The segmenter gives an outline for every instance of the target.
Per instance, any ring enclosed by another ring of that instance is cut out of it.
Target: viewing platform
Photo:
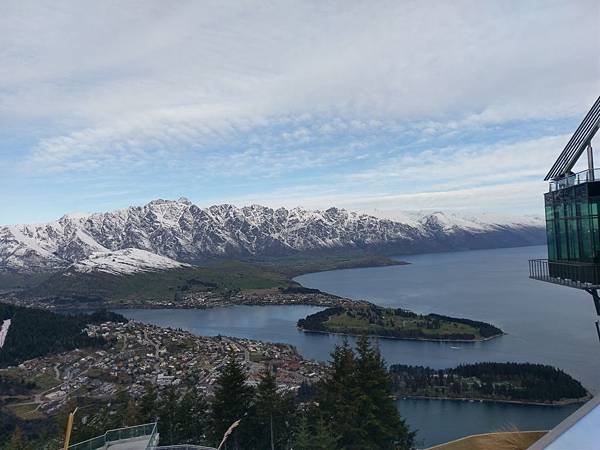
[[[549,186],[549,192],[555,192],[559,190],[578,185],[591,182],[600,182],[600,169],[589,169],[579,172],[568,175],[563,178],[556,180],[550,181]]]
[[[103,435],[75,444],[68,446],[69,450],[148,450],[157,448],[159,437],[156,423],[150,423],[141,425],[110,430]]]
[[[575,288],[587,290],[592,289],[600,289],[600,264],[579,262],[560,262],[550,261],[546,259],[529,260],[529,278]]]

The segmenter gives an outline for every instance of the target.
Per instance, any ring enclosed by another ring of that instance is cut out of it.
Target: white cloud
[[[527,133],[504,136],[503,131],[551,120],[577,120],[600,92],[600,59],[596,48],[600,38],[600,3],[593,0],[547,2],[493,1],[255,2],[129,0],[122,2],[5,0],[0,3],[0,181],[11,180],[1,191],[16,201],[21,191],[25,198],[47,198],[45,193],[81,208],[71,196],[90,195],[89,184],[110,180],[110,192],[137,192],[139,196],[157,197],[173,191],[192,196],[197,181],[198,191],[213,199],[330,206],[404,208],[461,208],[488,202],[487,195],[498,195],[497,208],[538,204],[543,187],[530,180],[543,175],[565,141],[564,128]],[[461,136],[487,130],[499,141],[490,145],[491,137],[462,143]],[[128,201],[113,196],[108,203]]]
[[[599,86],[599,66],[594,29],[598,34],[599,4],[592,1],[564,2],[425,2],[255,3],[129,1],[124,3],[70,2],[3,1],[0,18],[3,39],[0,50],[0,117],[9,124],[30,120],[53,123],[30,159],[41,166],[47,162],[43,153],[64,160],[66,169],[71,156],[94,153],[93,161],[103,161],[100,155],[134,147],[142,149],[158,144],[166,148],[226,136],[242,124],[251,129],[256,119],[267,121],[304,114],[356,118],[361,123],[370,119],[417,120],[435,118],[443,121],[461,118],[474,123],[569,115],[591,102]]]

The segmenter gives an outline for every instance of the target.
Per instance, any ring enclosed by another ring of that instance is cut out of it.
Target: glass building
[[[594,169],[593,154],[591,142],[600,125],[600,96],[573,135],[545,178],[549,182],[549,190],[545,195],[545,211],[548,251],[548,259],[530,261],[530,277],[536,279],[588,290],[593,289],[595,294],[600,285],[600,170]],[[587,155],[588,169],[576,174],[571,171],[585,151]]]
[[[583,283],[600,284],[600,270],[595,269],[600,267],[600,224],[599,220],[600,202],[600,170],[597,174],[598,181],[594,181],[589,170],[576,175],[568,182],[552,182],[550,192],[545,194],[545,209],[548,252],[548,276],[557,277],[565,280],[569,279]]]

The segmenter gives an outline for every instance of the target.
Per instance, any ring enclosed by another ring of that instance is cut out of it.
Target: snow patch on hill
[[[162,256],[146,251],[138,249],[129,248],[126,249],[108,252],[98,252],[94,253],[87,258],[70,266],[72,270],[85,273],[96,272],[102,272],[117,275],[122,275],[143,272],[148,272],[173,269],[183,267],[190,267],[187,265],[173,260],[167,257]]]

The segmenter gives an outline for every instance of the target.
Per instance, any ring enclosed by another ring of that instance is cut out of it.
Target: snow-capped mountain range
[[[111,212],[102,213],[67,215],[47,224],[5,226],[0,228],[0,271],[36,272],[57,270],[75,264],[79,271],[111,262],[121,261],[120,267],[156,263],[158,268],[180,262],[193,263],[207,257],[275,256],[311,252],[330,252],[361,249],[388,254],[401,254],[462,249],[485,248],[537,244],[545,242],[542,218],[518,220],[492,220],[473,219],[441,212],[421,214],[409,213],[396,220],[335,208],[319,211],[300,208],[288,209],[282,208],[274,209],[257,205],[238,207],[227,204],[201,208],[184,198],[176,200],[155,200],[143,206],[135,206]],[[152,259],[161,255],[165,260]]]

